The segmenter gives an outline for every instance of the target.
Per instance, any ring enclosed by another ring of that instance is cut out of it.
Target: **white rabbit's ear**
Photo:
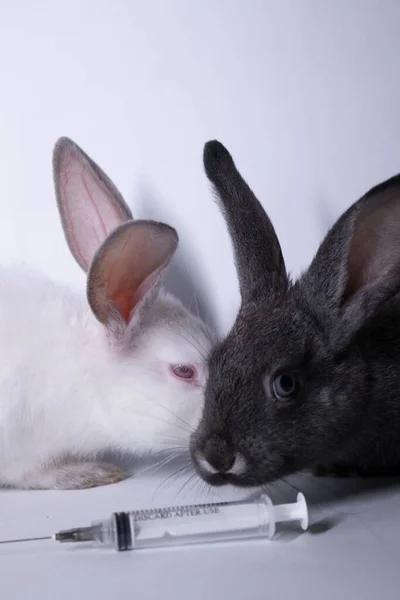
[[[66,239],[71,252],[78,263],[84,270],[88,270],[95,253],[106,238],[114,229],[126,221],[133,218],[130,210],[118,190],[107,176],[86,154],[81,148],[68,138],[64,137],[58,140],[53,151],[53,172],[57,202]]]
[[[143,309],[148,310],[156,297],[159,285],[165,270],[169,263],[178,245],[178,236],[176,231],[166,224],[150,221],[130,221],[117,228],[107,239],[96,254],[90,269],[88,277],[88,300],[92,310],[100,322],[107,326],[115,316],[125,325],[131,324]]]

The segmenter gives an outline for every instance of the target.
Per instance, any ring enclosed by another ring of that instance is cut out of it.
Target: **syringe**
[[[224,503],[182,506],[165,508],[113,513],[110,518],[92,522],[90,526],[60,531],[49,538],[63,543],[70,542],[90,542],[102,547],[112,547],[119,551],[173,545],[195,544],[236,539],[266,538],[271,539],[275,533],[275,524],[279,522],[300,521],[301,529],[306,530],[308,526],[308,512],[304,495],[299,492],[296,503],[289,504],[273,505],[271,499],[265,494],[255,501],[251,502]]]

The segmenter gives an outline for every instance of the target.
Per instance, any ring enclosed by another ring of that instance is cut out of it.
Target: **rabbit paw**
[[[69,464],[59,467],[55,489],[83,489],[112,484],[124,480],[128,475],[118,467],[107,463],[90,463],[85,463]]]
[[[72,462],[54,466],[35,474],[31,477],[25,478],[19,487],[35,489],[50,489],[63,490],[84,489],[116,483],[121,481],[127,478],[127,474],[117,466],[106,463],[89,462],[85,463],[72,463]]]

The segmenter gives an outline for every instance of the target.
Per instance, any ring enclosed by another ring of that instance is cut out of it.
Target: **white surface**
[[[274,541],[239,542],[227,544],[118,553],[111,550],[74,547],[47,542],[30,545],[0,546],[0,573],[3,597],[9,600],[31,597],[66,599],[74,598],[94,598],[104,600],[125,595],[143,600],[164,598],[197,600],[205,598],[254,599],[299,597],[332,600],[337,598],[394,599],[398,597],[398,557],[400,509],[400,492],[387,489],[363,491],[359,483],[352,481],[315,480],[308,476],[297,476],[291,482],[304,491],[310,506],[310,530],[301,534],[296,527],[290,534],[281,529]],[[0,532],[6,537],[50,535],[58,529],[89,524],[92,519],[107,517],[113,511],[187,503],[205,499],[205,494],[190,493],[191,483],[179,494],[180,489],[187,479],[178,480],[172,485],[165,484],[154,494],[158,486],[169,474],[168,470],[163,473],[145,475],[114,486],[79,492],[4,492],[0,498]],[[281,484],[270,489],[274,501],[294,501],[297,491],[288,485]],[[229,489],[220,494],[207,497],[207,501],[247,496]]]
[[[0,251],[5,262],[16,256],[28,259],[56,277],[83,286],[83,276],[68,255],[59,225],[52,188],[50,161],[52,146],[59,135],[71,136],[105,169],[125,195],[136,216],[163,219],[178,228],[183,244],[170,281],[189,302],[195,289],[223,332],[231,325],[239,300],[229,240],[216,207],[211,201],[201,162],[202,146],[207,139],[216,137],[226,144],[275,223],[290,270],[297,273],[308,264],[324,231],[336,216],[370,186],[400,170],[400,37],[400,3],[396,0],[294,0],[290,1],[246,0],[70,0],[66,2],[2,0],[0,24],[0,172],[1,188]],[[83,552],[1,550],[0,577],[2,598],[41,597],[82,597],[107,598],[117,593],[141,598],[300,598],[395,598],[398,576],[399,499],[394,491],[333,501],[333,509],[316,509],[316,514],[344,514],[329,531],[267,546],[252,544],[138,555],[116,555]],[[34,535],[106,515],[115,509],[147,506],[160,479],[148,475],[145,481],[138,479],[105,489],[68,493],[29,493],[8,491],[0,492],[0,530],[2,535]],[[180,484],[176,483],[166,501],[173,501]],[[326,482],[316,482],[328,497]]]

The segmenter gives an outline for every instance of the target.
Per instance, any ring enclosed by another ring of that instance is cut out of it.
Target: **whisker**
[[[170,415],[176,418],[177,419],[184,425],[188,428],[187,431],[189,433],[193,433],[195,430],[195,428],[191,425],[184,419],[178,415],[177,415],[170,410],[166,407],[162,405],[158,405],[161,406],[170,413]]]
[[[343,514],[357,516],[357,512],[341,511],[331,506],[327,507],[321,501],[316,498],[315,491],[311,490],[306,494],[308,498],[313,500],[313,504],[320,512],[324,519],[328,517],[330,511],[342,518]],[[290,482],[285,479],[282,479],[283,482],[298,492],[304,493],[302,489],[299,488]],[[328,491],[332,490],[332,486],[327,485],[327,482],[324,482],[328,490]],[[320,481],[317,483],[322,484]]]
[[[133,475],[136,477],[146,472],[150,471],[154,468],[154,473],[167,464],[185,453],[185,450],[181,450],[174,452],[169,456],[157,462],[146,467]]]
[[[206,498],[207,502],[209,500],[211,495],[215,489],[211,485],[204,481],[205,485],[206,494]],[[217,492],[216,491],[218,498],[220,498],[220,494]]]
[[[166,424],[167,425],[171,425],[181,430],[185,433],[190,435],[190,434],[194,432],[194,429],[189,430],[184,427],[178,423],[175,423],[162,418],[160,416],[147,413],[135,409],[133,410],[128,410],[125,412],[135,412],[136,415],[141,415],[146,417],[147,418],[155,419]],[[147,399],[145,400],[151,402],[151,400]],[[173,416],[177,418],[177,416],[175,415],[170,415]]]
[[[175,413],[170,409],[164,405],[152,399],[148,398],[146,398],[146,402],[149,402],[153,404],[158,407],[162,408],[171,416],[179,421],[189,429],[182,429],[187,433],[192,433],[194,432],[194,428],[186,421],[181,417]],[[171,424],[173,424],[167,421],[165,421],[166,423]],[[160,419],[162,419],[159,417],[155,417]],[[146,413],[141,413],[144,414]]]
[[[197,476],[197,479],[195,478],[193,484],[188,489],[186,495],[183,497],[185,498],[191,493],[195,491],[199,484],[199,478],[197,473],[194,473],[195,477]]]
[[[208,325],[202,317],[199,304],[198,296],[195,290],[194,280],[189,269],[185,263],[183,267],[185,271],[186,275],[191,282],[193,289],[193,296],[195,300],[196,304],[196,315],[203,325],[206,331],[205,331],[210,342],[213,344],[214,342],[210,329]],[[192,300],[190,303],[189,310],[191,305]]]
[[[178,446],[168,447],[151,454],[151,457],[155,457],[166,452],[178,450],[182,450],[184,452],[188,451],[188,449],[186,445],[176,445]]]
[[[211,331],[208,325],[205,321],[201,316],[200,313],[200,309],[199,305],[198,296],[196,292],[194,292],[194,296],[196,304],[197,317],[199,318],[204,326],[205,332],[210,343],[213,344],[214,342],[211,332]]]
[[[178,415],[174,413],[171,409],[167,408],[166,406],[154,401],[153,401],[156,405],[161,407],[165,410],[173,417],[177,419],[188,428],[187,432],[191,433],[194,432],[194,428],[188,422]]]
[[[200,478],[196,481],[195,481],[194,485],[192,489],[192,490],[194,493],[195,497],[197,497],[201,494],[199,494],[200,487],[201,489],[201,484],[202,482]]]
[[[196,338],[196,344],[193,339],[190,339],[172,327],[167,325],[163,325],[164,328],[177,334],[190,344],[200,355],[203,360],[206,361],[208,356],[208,351],[200,343]],[[189,331],[183,325],[180,321],[176,320],[176,324],[177,323],[190,335],[191,335]]]
[[[299,488],[289,481],[284,478],[279,478],[279,481],[283,483],[291,488],[298,493],[302,492],[301,491]]]
[[[187,485],[197,476],[197,472],[194,472],[187,480],[183,485],[177,494],[175,498],[175,502]]]
[[[164,485],[170,480],[174,477],[176,477],[183,473],[190,468],[191,464],[187,464],[182,467],[181,467],[164,479],[159,485],[153,494],[153,500],[155,496]]]
[[[208,351],[200,341],[197,337],[195,338],[197,343],[198,344],[205,354],[206,357],[208,355]],[[185,330],[188,335],[190,336],[192,335],[190,330],[189,329],[184,323],[180,323],[181,327]]]
[[[207,488],[207,485],[205,481],[200,478],[199,479],[197,486],[196,494],[197,494],[201,497],[202,497],[204,503],[206,503],[206,496],[205,492]]]

